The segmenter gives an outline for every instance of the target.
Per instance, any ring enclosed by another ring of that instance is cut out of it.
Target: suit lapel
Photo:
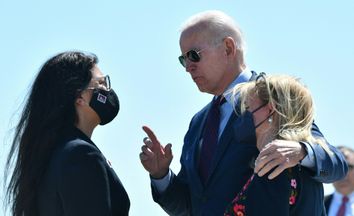
[[[236,122],[238,115],[233,111],[230,117],[221,137],[220,138],[217,149],[214,156],[213,163],[212,163],[208,179],[207,179],[206,183],[207,185],[209,181],[215,170],[225,151],[230,143],[232,139],[232,137],[236,136],[233,125]],[[252,75],[249,81],[252,81],[256,79],[257,75],[257,73],[251,70],[252,74]],[[239,108],[237,104],[236,110],[238,108]],[[204,126],[205,121],[204,119],[203,124]],[[248,128],[241,128],[244,129],[250,129]]]
[[[195,180],[197,184],[195,185],[199,188],[198,189],[202,190],[203,188],[204,187],[199,175],[198,165],[199,163],[199,151],[202,134],[203,133],[206,120],[208,114],[211,107],[211,103],[209,103],[205,109],[204,113],[201,114],[200,120],[196,122],[196,125],[200,125],[196,131],[195,136],[195,138],[192,145],[193,145],[191,149],[192,149],[191,155],[193,155],[193,159],[191,161],[191,166],[192,171],[191,174],[191,178]]]
[[[329,194],[331,195],[325,196],[324,201],[325,208],[327,213],[329,212],[329,208],[333,198],[333,194]]]
[[[232,125],[236,121],[237,117],[237,115],[233,112],[231,115],[229,120],[225,128],[221,137],[220,138],[218,145],[217,150],[215,153],[212,165],[211,166],[210,173],[208,179],[206,183],[209,181],[216,168],[218,163],[221,159],[231,140],[234,135],[235,132]]]

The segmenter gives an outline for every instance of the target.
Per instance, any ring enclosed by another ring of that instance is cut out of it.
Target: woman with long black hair
[[[13,164],[13,171],[8,183],[7,194],[7,200],[11,205],[11,211],[14,216],[63,215],[67,216],[72,215],[128,215],[130,204],[128,196],[122,184],[107,160],[90,138],[95,128],[99,124],[104,125],[113,120],[119,111],[119,99],[111,87],[109,76],[104,76],[97,66],[98,60],[95,55],[78,52],[63,52],[49,59],[41,68],[33,84],[16,129],[7,162],[7,167]],[[9,167],[4,175],[9,176]]]

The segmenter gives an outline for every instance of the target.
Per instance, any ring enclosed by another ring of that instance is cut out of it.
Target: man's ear
[[[226,48],[226,52],[227,56],[234,55],[236,55],[236,51],[235,42],[233,38],[231,37],[228,37],[224,38],[224,43]]]

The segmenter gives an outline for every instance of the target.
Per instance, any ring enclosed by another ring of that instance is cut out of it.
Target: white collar
[[[232,104],[232,97],[231,99],[232,94],[232,90],[236,85],[244,82],[248,82],[250,79],[252,75],[252,72],[247,68],[241,72],[232,82],[226,89],[223,94],[223,95],[228,103]]]
[[[340,203],[342,202],[343,195],[336,191],[335,191],[333,195],[333,201]],[[348,202],[354,202],[354,191],[348,195],[346,196],[349,198]]]

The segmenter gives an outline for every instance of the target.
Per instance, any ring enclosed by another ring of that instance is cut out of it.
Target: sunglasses
[[[198,51],[192,49],[192,50],[187,51],[187,52],[182,55],[178,57],[179,61],[183,67],[186,67],[186,59],[187,59],[192,62],[199,62],[201,58],[200,53],[205,49],[202,49]]]
[[[92,85],[91,85],[85,89],[103,89],[109,91],[111,88],[111,84],[109,75],[106,75],[106,76],[94,78],[92,78],[91,83],[92,81]]]

